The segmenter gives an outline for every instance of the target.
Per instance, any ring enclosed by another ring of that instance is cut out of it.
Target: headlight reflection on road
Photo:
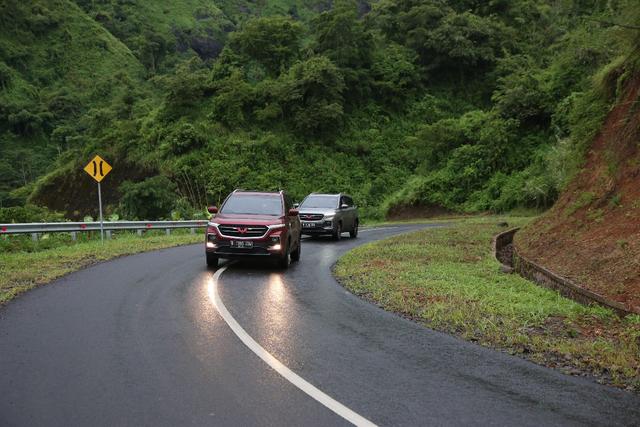
[[[260,299],[258,306],[260,313],[261,322],[265,327],[264,331],[265,337],[269,342],[270,346],[281,347],[286,344],[285,338],[291,333],[291,322],[294,317],[290,316],[291,304],[288,303],[289,297],[288,291],[281,273],[271,273],[262,292],[260,292]]]
[[[296,318],[290,314],[291,306],[289,299],[290,295],[285,282],[281,273],[270,272],[265,275],[264,279],[258,282],[260,287],[255,294],[255,314],[256,320],[262,327],[257,331],[252,331],[260,343],[270,348],[286,348],[288,357],[283,358],[281,362],[290,363],[289,357],[295,358],[295,351],[290,346],[292,341],[290,335],[293,331],[292,319]],[[207,293],[210,300],[219,312],[227,310],[222,301],[220,294],[222,284],[219,280],[222,268],[207,278]],[[232,304],[234,302],[230,301],[226,303]]]
[[[261,288],[257,293],[256,309],[260,324],[264,325],[264,338],[271,343],[282,346],[284,337],[291,332],[290,304],[288,304],[289,295],[286,284],[281,273],[271,272],[268,276],[262,283]],[[215,306],[219,306],[221,301],[217,287],[221,285],[218,281],[220,270],[207,278],[206,288],[209,299]]]
[[[285,295],[286,291],[284,282],[280,274],[272,273],[269,278],[267,289],[267,297],[275,302],[280,303],[285,299]]]

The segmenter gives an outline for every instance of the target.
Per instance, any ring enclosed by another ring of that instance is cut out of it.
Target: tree
[[[528,56],[512,56],[499,62],[498,71],[504,74],[498,78],[497,87],[492,96],[495,107],[503,116],[516,118],[522,121],[532,121],[544,124],[549,122],[551,113],[551,99],[544,86],[544,76],[536,65],[534,60]]]
[[[28,136],[33,135],[39,132],[43,123],[42,117],[39,115],[25,109],[21,109],[21,110],[8,115],[8,122],[14,131],[24,136]]]
[[[160,33],[147,30],[143,34],[132,39],[132,43],[135,47],[136,54],[142,64],[146,67],[150,74],[155,74],[162,60],[171,47],[169,41]]]
[[[207,70],[201,60],[196,56],[179,64],[176,68],[173,74],[156,77],[154,80],[160,84],[165,94],[165,106],[171,111],[197,105],[211,86],[209,76]]]
[[[296,63],[290,70],[284,83],[280,101],[289,112],[294,128],[304,135],[316,135],[337,127],[341,124],[343,115],[343,98],[342,94],[345,87],[343,77],[334,63],[326,57],[320,56],[315,56],[306,61]]]
[[[235,127],[244,124],[250,111],[248,105],[254,96],[254,90],[244,79],[242,71],[236,68],[232,70],[229,76],[220,80],[214,82],[212,86],[215,94],[213,105],[213,110],[212,117],[221,122],[231,127]]]
[[[260,63],[270,75],[277,75],[298,57],[303,29],[300,24],[287,17],[275,16],[257,18],[249,20],[240,31],[233,33],[230,40],[230,46],[235,50]]]
[[[469,11],[457,12],[444,0],[401,0],[397,1],[383,0],[375,6],[370,19],[372,26],[381,30],[389,39],[415,50],[419,55],[420,63],[428,69],[441,71],[450,70],[478,72],[478,68],[495,63],[496,59],[501,56],[509,41],[511,35],[508,27],[494,16],[481,16]]]
[[[374,90],[377,95],[379,100],[393,106],[400,106],[406,102],[407,97],[416,92],[419,87],[420,76],[419,71],[415,64],[416,55],[413,51],[395,43],[392,43],[383,49],[377,50],[374,59],[371,72],[373,80],[372,83]]]
[[[315,39],[313,46],[314,52],[325,56],[338,66],[350,93],[354,94],[352,101],[365,99],[368,94],[369,86],[369,70],[372,63],[373,41],[371,34],[367,31],[362,20],[358,18],[357,5],[353,0],[339,0],[334,3],[334,7],[329,11],[323,12],[314,19],[312,23]]]
[[[0,91],[8,89],[11,83],[12,79],[12,70],[4,61],[0,61]]]

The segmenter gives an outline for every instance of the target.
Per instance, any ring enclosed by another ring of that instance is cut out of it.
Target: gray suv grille
[[[324,215],[322,214],[310,214],[300,213],[299,216],[301,220],[310,220],[315,221],[323,219]]]

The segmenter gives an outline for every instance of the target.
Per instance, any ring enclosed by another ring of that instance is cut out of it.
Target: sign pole
[[[101,239],[102,244],[104,244],[104,240],[103,219],[102,207],[101,192],[101,185],[99,181],[98,183],[98,187],[99,207],[100,227]]]
[[[101,186],[102,179],[113,169],[106,161],[97,155],[84,167],[84,171],[92,177],[97,182],[98,186],[99,211],[100,229],[101,241],[104,245],[104,236],[103,213],[102,209]]]

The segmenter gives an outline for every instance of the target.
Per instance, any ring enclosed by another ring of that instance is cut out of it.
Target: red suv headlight
[[[269,225],[268,227],[270,232],[273,233],[274,231],[279,232],[281,232],[285,227],[286,229],[286,224],[275,224],[273,225]]]
[[[269,236],[269,242],[272,244],[279,244],[281,241],[281,233],[277,233]]]

